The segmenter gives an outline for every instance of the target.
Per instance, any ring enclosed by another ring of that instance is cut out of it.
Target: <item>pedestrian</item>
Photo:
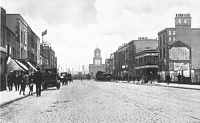
[[[178,79],[178,83],[182,83],[181,82],[182,75],[181,77],[180,72],[177,77]]]
[[[37,70],[39,70],[35,73],[34,78],[34,80],[36,84],[36,94],[37,96],[41,96],[41,85],[43,80],[42,77],[42,72],[41,74],[40,69],[38,66]]]
[[[29,83],[28,81],[29,89],[29,95],[33,95],[33,76],[31,72],[29,75]]]
[[[19,89],[21,81],[21,74],[19,70],[16,74],[16,90],[19,91]]]
[[[21,94],[22,91],[24,96],[25,95],[26,81],[26,75],[25,77],[24,73],[20,75],[20,81],[21,85],[20,83],[21,86],[19,94]]]
[[[167,76],[166,74],[166,79],[168,86],[171,81],[171,78],[169,74]]]
[[[17,91],[17,72],[15,70],[13,73],[13,82],[15,87],[15,91]]]
[[[9,91],[12,91],[13,85],[13,79],[14,81],[13,76],[13,72],[9,72],[11,73],[8,73],[7,82],[8,80],[8,87]]]

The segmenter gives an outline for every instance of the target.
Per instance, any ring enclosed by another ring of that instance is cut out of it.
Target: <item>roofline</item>
[[[191,48],[191,47],[182,41],[178,40],[169,45],[169,49],[170,48],[174,47],[171,45],[173,45],[178,42],[179,42],[185,45],[185,47],[189,48],[190,50]]]
[[[158,49],[146,49],[141,51],[140,51],[136,53],[136,56],[141,54],[150,52],[155,53],[159,53]]]
[[[157,33],[159,34],[169,29],[177,29],[174,27],[168,27],[170,28],[165,28],[162,30]]]
[[[18,15],[23,21],[24,23],[25,21],[25,24],[28,28],[29,29],[39,38],[40,38],[32,29],[25,19],[23,18],[21,14],[16,14],[18,13],[12,14],[5,13],[7,14],[5,15]]]

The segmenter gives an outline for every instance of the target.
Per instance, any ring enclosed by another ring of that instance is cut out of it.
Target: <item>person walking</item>
[[[25,91],[26,83],[26,78],[24,74],[21,74],[20,77],[21,86],[19,94],[21,94],[22,91],[24,96],[25,95]]]
[[[15,87],[15,91],[17,91],[17,72],[15,70],[13,73],[13,82]]]
[[[29,89],[29,95],[33,95],[33,76],[31,72],[29,75],[29,83],[28,81]]]
[[[21,74],[19,70],[16,75],[16,90],[19,91],[19,89],[21,82]]]
[[[13,85],[12,87],[13,84],[13,73],[11,71],[8,75],[8,81],[7,79],[8,83],[8,87],[9,91],[13,91],[12,90]]]
[[[36,84],[36,94],[37,96],[41,96],[41,87],[43,79],[42,78],[42,72],[41,74],[40,69],[38,66],[37,70],[39,71],[36,72],[34,76],[34,80]]]

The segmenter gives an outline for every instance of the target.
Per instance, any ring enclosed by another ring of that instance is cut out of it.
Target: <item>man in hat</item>
[[[42,78],[42,72],[41,74],[40,69],[38,66],[37,69],[38,70],[35,74],[34,77],[36,85],[36,94],[37,96],[41,96],[41,87],[43,79]]]

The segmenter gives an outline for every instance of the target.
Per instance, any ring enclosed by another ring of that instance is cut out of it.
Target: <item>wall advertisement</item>
[[[169,49],[169,59],[172,60],[190,60],[190,50],[186,47],[171,47],[173,48]]]
[[[189,70],[190,66],[189,68],[189,63],[174,63],[174,71],[187,70]]]

